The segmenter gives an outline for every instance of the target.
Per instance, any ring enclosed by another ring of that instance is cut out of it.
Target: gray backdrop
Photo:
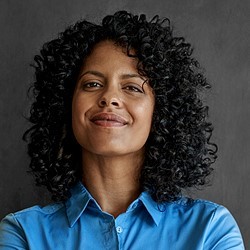
[[[216,171],[213,177],[212,186],[203,191],[195,192],[194,196],[208,199],[226,206],[236,218],[245,240],[246,248],[250,250],[250,203],[249,194],[250,172],[249,168],[250,156],[250,87],[249,79],[250,61],[250,0],[177,0],[137,0],[133,1],[125,0],[94,0],[90,1],[84,0],[67,1],[59,0],[19,0],[0,0],[0,9],[0,120],[0,219],[6,214],[38,203],[43,205],[49,201],[46,191],[35,187],[31,176],[27,174],[28,158],[26,154],[26,145],[21,139],[22,134],[28,124],[22,116],[28,113],[29,102],[26,95],[27,88],[33,79],[33,71],[29,65],[43,43],[53,38],[68,25],[81,18],[85,18],[95,21],[108,14],[120,9],[125,9],[137,13],[145,13],[151,17],[156,14],[170,18],[175,28],[177,35],[183,35],[195,48],[195,55],[205,69],[208,80],[214,85],[207,98],[207,102],[211,106],[210,115],[215,127],[213,139],[219,144],[219,159],[215,165]]]

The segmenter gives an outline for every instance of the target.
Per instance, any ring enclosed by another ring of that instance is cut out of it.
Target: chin
[[[139,147],[137,148],[131,148],[131,146],[125,147],[120,147],[114,146],[116,147],[112,147],[105,145],[107,146],[101,147],[96,147],[92,150],[86,149],[88,151],[93,154],[100,155],[98,156],[111,157],[116,157],[129,155],[133,154],[137,154],[143,149]]]
[[[94,153],[101,156],[108,157],[116,157],[125,155],[129,154],[133,153],[132,152],[125,150],[114,148],[116,149],[110,149],[107,148],[103,149],[95,150],[95,152]]]

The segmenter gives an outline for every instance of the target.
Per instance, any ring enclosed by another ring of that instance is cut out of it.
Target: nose
[[[105,91],[104,91],[98,101],[98,105],[101,107],[107,107],[111,106],[116,107],[120,107],[122,104],[122,102],[118,92],[118,90],[113,89],[109,88]]]

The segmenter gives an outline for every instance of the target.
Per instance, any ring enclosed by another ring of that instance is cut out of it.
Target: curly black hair
[[[34,99],[31,109],[29,119],[32,125],[24,134],[24,138],[28,143],[28,153],[31,157],[30,168],[36,179],[36,184],[46,186],[55,201],[68,199],[70,188],[81,179],[81,150],[72,132],[71,119],[71,104],[74,90],[81,66],[96,44],[101,41],[109,40],[126,49],[127,55],[138,58],[138,72],[142,75],[147,77],[155,95],[155,106],[151,131],[145,146],[145,157],[140,180],[142,189],[148,191],[154,200],[159,203],[176,199],[185,188],[204,185],[213,169],[211,165],[216,159],[217,146],[209,141],[213,130],[212,124],[208,120],[208,107],[204,105],[200,94],[203,90],[211,87],[205,78],[196,59],[192,57],[193,48],[183,37],[175,37],[168,18],[162,19],[156,16],[148,22],[144,14],[134,15],[125,11],[119,11],[112,15],[105,16],[100,25],[83,20],[69,27],[63,32],[59,34],[58,38],[44,44],[39,55],[34,56],[35,80],[31,88]],[[130,54],[131,48],[136,53]]]

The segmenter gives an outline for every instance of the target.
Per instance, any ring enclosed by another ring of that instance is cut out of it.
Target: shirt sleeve
[[[228,210],[224,207],[223,206],[219,206],[215,211],[210,223],[207,233],[207,235],[205,245],[205,249],[210,250],[238,250],[245,249],[244,246],[242,237],[239,229],[235,220]]]
[[[25,250],[23,249],[28,250],[28,246],[24,232],[22,228],[16,219],[13,213],[5,217],[0,223],[0,249],[3,250]]]

